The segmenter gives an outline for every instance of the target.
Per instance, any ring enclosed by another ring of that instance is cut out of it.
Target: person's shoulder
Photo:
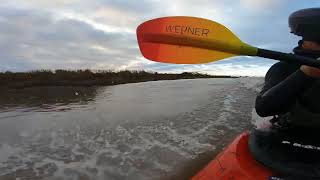
[[[298,65],[297,67],[296,65],[284,62],[279,62],[274,64],[270,67],[270,68],[266,74],[266,79],[269,79],[275,77],[284,77],[288,76],[294,72],[298,69]]]
[[[291,69],[293,67],[292,64],[290,64],[286,62],[278,62],[274,64],[270,67],[270,71],[272,69]]]
[[[297,67],[296,65],[285,62],[278,62],[274,64],[273,64],[268,71],[267,75],[269,73],[292,73],[298,69],[298,65]]]

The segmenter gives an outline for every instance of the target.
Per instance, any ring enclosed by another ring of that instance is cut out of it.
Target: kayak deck
[[[268,169],[256,161],[253,157],[249,151],[248,146],[249,132],[245,132],[240,135],[221,153],[213,160],[203,169],[192,178],[192,180],[253,180],[263,180],[267,179],[273,175],[272,171]]]

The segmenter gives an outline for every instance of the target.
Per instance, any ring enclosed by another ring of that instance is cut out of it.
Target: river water
[[[135,180],[154,179],[186,179],[191,176],[208,162],[239,133],[254,126],[253,113],[254,100],[257,92],[257,87],[261,85],[262,79],[254,78],[239,78],[237,79],[208,79],[165,81],[150,82],[101,87],[41,87],[16,90],[2,90],[0,100],[0,179],[50,179],[54,180],[61,179]]]

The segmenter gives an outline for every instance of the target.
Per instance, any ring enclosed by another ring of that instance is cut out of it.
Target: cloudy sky
[[[238,57],[213,63],[198,65],[174,65],[151,62],[143,58],[138,48],[135,31],[137,26],[144,21],[157,17],[177,15],[202,17],[217,21],[228,27],[244,41],[248,43],[259,47],[288,52],[295,46],[299,38],[289,33],[287,17],[296,10],[304,8],[320,6],[320,0],[310,0],[306,1],[296,0],[174,0],[141,0],[137,1],[131,0],[12,0],[0,3],[0,71],[27,71],[37,69],[109,69],[113,70],[134,69],[141,69],[162,72],[173,72],[194,71],[215,74],[242,75],[263,76],[267,70],[275,61],[260,58]]]

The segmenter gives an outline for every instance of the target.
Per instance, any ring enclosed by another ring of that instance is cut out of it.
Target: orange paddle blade
[[[140,25],[137,29],[137,36],[140,49],[144,57],[150,60],[167,63],[184,64],[193,64],[206,63],[238,55],[255,55],[257,49],[244,43],[228,29],[219,23],[209,20],[200,18],[192,17],[176,16],[178,17],[167,17],[150,20]]]

